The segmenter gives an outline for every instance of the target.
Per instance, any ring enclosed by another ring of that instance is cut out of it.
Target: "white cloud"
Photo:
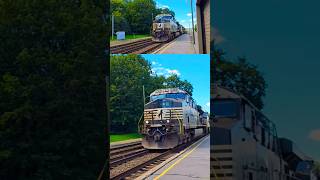
[[[152,75],[156,75],[168,77],[175,74],[175,75],[179,76],[182,74],[176,69],[172,69],[161,67],[156,67],[152,68]]]
[[[154,66],[161,66],[163,65],[155,61],[153,61],[150,63]]]
[[[181,75],[179,71],[174,69],[173,70],[169,69],[166,69],[169,74],[175,74],[179,76]]]
[[[180,70],[168,68],[167,67],[163,67],[163,65],[156,61],[151,61],[151,62],[152,67],[151,72],[152,70],[151,75],[155,76],[155,75],[168,77],[172,75],[176,75],[179,76],[182,74],[178,71]]]
[[[162,5],[161,9],[162,7],[162,9],[169,8],[167,9],[171,8],[167,5]]]
[[[187,13],[187,17],[188,15],[189,17],[193,15],[191,13]]]
[[[215,42],[215,44],[218,44],[224,42],[226,39],[222,36],[217,28],[213,28],[213,35],[211,36]]]
[[[156,7],[163,9],[168,8],[168,9],[171,8],[167,5],[162,4],[156,1]]]
[[[181,24],[182,23],[186,22],[186,20],[181,20]]]
[[[210,107],[210,102],[207,102],[206,105],[208,107]]]
[[[315,129],[311,131],[310,130],[309,137],[309,138],[316,141],[320,141],[320,129]]]

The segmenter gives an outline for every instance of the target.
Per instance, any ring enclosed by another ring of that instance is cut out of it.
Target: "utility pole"
[[[144,101],[143,107],[145,104],[145,90],[144,85],[142,86],[143,90],[143,103]]]
[[[112,13],[112,41],[114,38],[114,15]]]
[[[192,20],[192,25],[193,39],[193,44],[195,44],[195,39],[194,26],[193,12],[193,2],[194,1],[190,0],[191,4],[191,8]]]

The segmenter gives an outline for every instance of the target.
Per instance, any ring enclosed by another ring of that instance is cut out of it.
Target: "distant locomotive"
[[[314,174],[312,169],[313,165],[313,161],[297,149],[294,143],[290,140],[278,137],[275,124],[272,122],[247,99],[231,90],[220,86],[214,86],[211,102],[211,112],[213,115],[213,124],[211,143],[211,149],[213,161],[211,171],[213,179],[244,180],[296,180],[313,179]]]
[[[172,15],[168,14],[159,14],[161,15],[157,15],[154,20],[152,26],[152,40],[156,42],[165,42],[171,40],[180,35],[184,33],[184,27],[178,23]]]
[[[201,119],[195,102],[190,95],[186,92],[182,90],[175,88],[169,88],[167,89],[159,89],[150,94],[150,101],[145,105],[143,119],[140,123],[140,132],[143,136],[142,140],[142,144],[144,148],[149,149],[170,149],[175,147],[181,144],[191,140],[195,135],[195,129],[203,129],[202,132],[204,133],[208,132],[209,125],[205,117]]]

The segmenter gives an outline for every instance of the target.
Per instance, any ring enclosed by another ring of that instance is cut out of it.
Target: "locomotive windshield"
[[[164,94],[153,96],[152,95],[150,100],[153,101],[157,100],[158,99],[170,98],[177,99],[185,99],[186,95],[187,94],[179,93],[172,93],[168,94]]]
[[[178,107],[182,107],[182,102],[174,101],[176,100],[164,99],[159,99],[157,100],[156,100],[145,105],[145,109],[149,109],[162,108],[167,108]]]
[[[172,18],[172,16],[168,16],[170,15],[166,16],[156,16],[154,22],[157,23],[163,23],[170,22],[170,21]]]
[[[237,101],[233,100],[214,100],[213,102],[212,111],[215,116],[220,117],[236,117],[238,115],[239,109],[239,103]]]

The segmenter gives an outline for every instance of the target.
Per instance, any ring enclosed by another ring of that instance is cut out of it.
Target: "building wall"
[[[197,24],[198,30],[197,28],[199,47],[199,53],[206,53],[206,54],[210,53],[210,0],[197,0]]]
[[[210,53],[210,0],[206,0],[204,7],[204,23],[205,31],[206,47],[206,52],[209,53]]]

